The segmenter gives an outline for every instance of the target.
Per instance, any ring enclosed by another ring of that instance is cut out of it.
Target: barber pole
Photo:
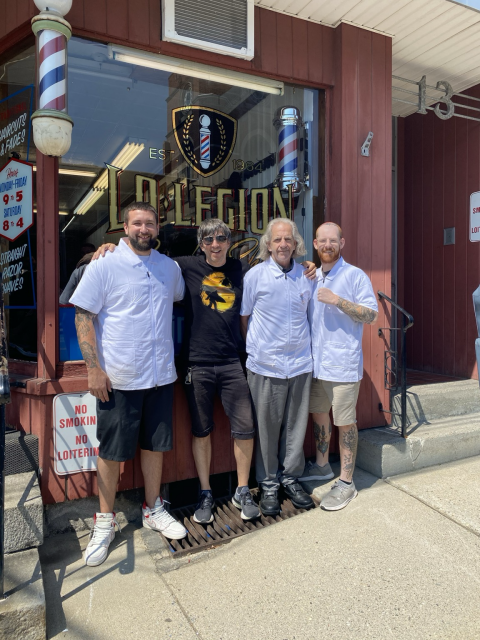
[[[290,184],[294,192],[300,191],[302,186],[298,172],[298,163],[299,165],[298,133],[301,122],[300,112],[296,107],[288,106],[280,108],[277,112],[273,123],[278,131],[278,174],[276,182],[282,191],[287,189]]]
[[[211,154],[210,156],[211,146],[211,133],[209,127],[211,121],[209,116],[205,114],[202,114],[199,119],[200,125],[201,125],[200,132],[200,163],[202,168],[206,169],[210,166]]]
[[[47,30],[43,30],[38,33],[39,51],[39,67],[38,76],[39,98],[39,109],[52,109],[60,111],[66,111],[66,39],[64,35],[55,31]]]
[[[35,0],[36,6],[41,10],[40,14],[32,19],[32,29],[37,37],[37,83],[38,108],[32,116],[32,122],[35,146],[45,155],[60,157],[69,151],[71,143],[71,134],[73,122],[67,114],[67,43],[72,33],[71,26],[63,17],[71,8],[72,0]]]

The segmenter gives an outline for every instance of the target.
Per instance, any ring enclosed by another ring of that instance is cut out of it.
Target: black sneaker
[[[232,499],[232,503],[239,509],[241,509],[241,516],[242,520],[250,520],[256,518],[260,516],[260,511],[258,507],[254,501],[252,496],[248,488],[244,488],[240,494],[237,489]]]
[[[201,491],[199,501],[196,507],[193,518],[195,522],[202,524],[208,524],[212,522],[214,518],[212,510],[214,503],[213,497],[211,491]]]
[[[303,509],[307,509],[313,507],[314,503],[311,497],[306,493],[298,482],[294,482],[294,483],[283,485],[284,491],[287,496],[291,501],[296,508]]]
[[[280,512],[280,505],[278,499],[277,490],[274,488],[269,488],[267,489],[262,489],[261,494],[261,499],[259,504],[261,512],[265,516],[277,516]]]

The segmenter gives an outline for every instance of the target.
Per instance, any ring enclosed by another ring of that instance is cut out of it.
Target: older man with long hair
[[[296,508],[307,508],[313,506],[313,501],[297,481],[304,468],[303,447],[308,417],[308,407],[312,374],[312,361],[307,311],[312,292],[312,285],[304,274],[304,269],[293,259],[306,253],[304,243],[294,222],[281,217],[270,222],[260,242],[260,257],[264,262],[254,267],[245,275],[241,317],[241,324],[247,347],[247,377],[253,401],[258,431],[256,458],[256,475],[261,491],[260,509],[264,515],[275,516],[280,510],[278,491],[281,485]]]

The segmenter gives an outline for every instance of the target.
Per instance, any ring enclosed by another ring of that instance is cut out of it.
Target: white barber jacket
[[[341,257],[325,278],[321,268],[317,269],[316,288],[309,305],[309,315],[312,337],[312,352],[314,363],[314,378],[337,382],[357,382],[363,378],[363,358],[362,347],[363,323],[356,322],[334,305],[325,304],[317,300],[317,289],[323,287],[328,288],[341,297],[354,303],[378,311],[377,301],[369,277],[360,269],[347,263]]]
[[[295,262],[291,271],[285,274],[271,257],[246,273],[244,279],[242,305],[240,315],[249,317],[246,347],[248,355],[246,366],[250,371],[266,376],[280,378],[290,378],[312,371],[312,362],[310,342],[310,332],[307,314],[309,301],[313,290],[312,283],[303,274],[304,268]]]
[[[97,315],[94,321],[100,367],[107,373],[114,389],[123,390],[147,389],[168,384],[176,379],[172,333],[172,320],[173,302],[183,298],[185,285],[178,264],[169,258],[153,250],[145,263],[134,253],[122,239],[114,253],[107,252],[104,257],[90,263],[69,302]]]

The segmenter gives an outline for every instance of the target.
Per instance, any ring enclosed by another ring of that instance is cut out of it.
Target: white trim
[[[396,35],[370,27],[359,24],[345,19],[341,19],[334,24],[330,24],[323,21],[310,18],[291,12],[283,10],[279,10],[274,7],[269,7],[259,4],[261,5],[257,5],[260,9],[272,11],[272,12],[284,14],[296,19],[321,25],[335,30],[342,22],[361,29],[379,34],[394,39]],[[455,3],[456,3],[456,0],[448,0]]]
[[[175,29],[175,0],[162,0],[162,41],[179,43],[191,47],[247,60],[252,60],[254,56],[254,0],[247,0],[247,47],[239,49],[183,36],[178,35]]]
[[[362,25],[356,23],[345,19],[341,19],[334,25],[334,29],[342,23],[350,25],[360,29],[372,32],[393,39],[395,38],[395,34],[393,34]]]
[[[260,9],[274,12],[283,14],[303,21],[310,22],[315,24],[319,24],[334,30],[335,26],[334,25],[327,23],[321,20],[312,19],[312,18],[299,15],[290,11],[283,10],[279,10],[273,7],[265,6],[261,4],[256,4]]]
[[[108,55],[110,59],[137,65],[209,80],[221,83],[277,95],[284,95],[284,83],[280,81],[209,66],[198,63],[147,52],[109,43],[108,48]]]

